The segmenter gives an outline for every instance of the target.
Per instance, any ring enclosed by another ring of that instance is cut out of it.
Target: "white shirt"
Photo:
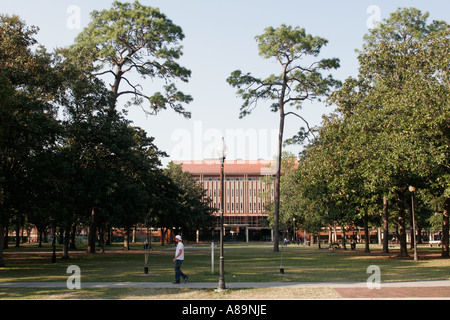
[[[178,242],[175,253],[175,258],[178,260],[184,260],[184,245],[181,241],[179,242]],[[177,257],[178,254],[181,249],[181,255]]]

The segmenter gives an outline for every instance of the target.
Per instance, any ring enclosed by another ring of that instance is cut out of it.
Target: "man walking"
[[[182,239],[180,235],[175,236],[175,240],[177,243],[177,245],[175,253],[175,257],[172,262],[175,262],[175,280],[172,284],[180,284],[180,277],[182,277],[183,278],[185,283],[187,282],[188,278],[188,276],[183,273],[180,268],[184,260],[184,245],[182,241]]]

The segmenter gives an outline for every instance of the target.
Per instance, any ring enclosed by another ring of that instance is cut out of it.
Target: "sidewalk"
[[[450,299],[450,280],[433,280],[431,281],[399,282],[388,282],[382,283],[379,289],[368,289],[366,282],[330,282],[310,283],[306,282],[302,283],[298,282],[260,282],[256,283],[244,282],[229,282],[225,284],[228,289],[274,288],[332,288],[344,299]],[[202,289],[212,289],[217,288],[217,282],[189,282],[176,285],[169,282],[81,282],[81,288],[179,288]],[[66,282],[0,282],[0,288],[67,288]]]

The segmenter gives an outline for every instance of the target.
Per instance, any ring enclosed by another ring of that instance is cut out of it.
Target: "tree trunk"
[[[109,223],[108,224],[107,222],[106,227],[105,233],[106,231],[105,245],[110,246],[112,242],[111,229],[111,227]]]
[[[15,247],[20,247],[20,228],[19,219],[17,218],[16,224],[15,228],[16,226],[15,233],[16,233],[15,240]]]
[[[3,255],[4,249],[3,249],[4,247],[5,237],[4,226],[0,219],[0,267],[4,267],[4,253]]]
[[[280,199],[280,187],[281,169],[282,147],[283,139],[284,117],[280,115],[280,125],[278,142],[278,146],[277,165],[275,182],[274,189],[274,205],[275,203],[274,210],[274,237],[273,252],[279,252],[279,221]]]
[[[386,198],[387,197],[383,197],[383,253],[389,253],[388,236],[389,231],[388,224],[389,215],[388,206],[388,202]]]
[[[346,234],[345,229],[344,227],[340,227],[342,228],[342,246],[344,250],[347,250],[346,245]]]
[[[364,216],[364,224],[365,242],[365,253],[370,253],[370,238],[369,227],[368,220],[368,216],[367,212]]]
[[[165,244],[165,238],[167,231],[167,229],[162,227],[161,228],[161,246],[164,246]]]
[[[280,200],[280,189],[281,167],[282,154],[283,138],[285,121],[284,102],[287,86],[287,66],[285,66],[283,73],[283,83],[280,96],[279,103],[280,120],[279,125],[278,143],[277,158],[277,166],[274,190],[274,200],[275,204],[274,213],[274,241],[273,252],[279,252],[279,222]]]
[[[65,228],[59,228],[59,233],[58,244],[62,245],[64,244],[64,240]]]
[[[130,249],[129,244],[130,240],[129,242],[130,234],[130,228],[126,227],[124,237],[123,250],[128,251]]]
[[[67,227],[60,231],[64,235],[63,240],[63,254],[62,259],[69,259],[69,253],[70,235],[70,227]]]
[[[96,231],[97,227],[97,225],[96,212],[94,207],[93,206],[91,213],[91,220],[89,229],[88,242],[88,253],[95,253]]]
[[[317,234],[317,239],[318,249],[321,249],[320,236],[320,230]]]
[[[443,217],[442,236],[442,250],[441,257],[445,258],[449,258],[449,225],[450,205],[450,197],[446,197],[444,203]]]
[[[74,250],[78,249],[76,247],[76,232],[77,226],[75,222],[72,226],[72,230],[70,236],[70,249]]]
[[[423,244],[422,239],[422,230],[421,226],[417,226],[417,222],[416,221],[417,235],[417,244]]]
[[[415,231],[413,227],[413,216],[412,212],[413,212],[412,204],[413,206],[412,199],[411,198],[409,213],[411,214],[409,215],[410,221],[410,250],[413,250],[415,245],[414,241],[415,237]]]
[[[398,227],[399,235],[400,247],[400,251],[399,256],[402,257],[409,257],[407,249],[406,232],[406,228],[404,201],[404,192],[400,189],[396,191],[397,200],[398,212]]]
[[[99,239],[101,251],[103,254],[105,251],[105,227],[103,223],[99,224]]]
[[[4,249],[8,249],[9,247],[9,241],[8,237],[9,223],[7,219],[6,222],[4,224],[4,232],[2,233],[4,237],[4,240],[2,248]]]
[[[39,239],[38,242],[39,240],[38,247],[40,248],[42,247],[43,237],[44,231],[42,229],[38,229],[38,235]]]

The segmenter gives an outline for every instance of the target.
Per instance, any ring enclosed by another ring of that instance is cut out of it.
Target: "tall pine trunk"
[[[279,222],[280,200],[280,191],[281,169],[282,154],[283,138],[285,121],[284,102],[286,92],[287,84],[287,67],[285,66],[283,74],[283,83],[279,103],[280,120],[279,125],[278,143],[277,158],[277,166],[274,190],[274,239],[273,251],[278,253],[279,249]]]
[[[274,190],[274,238],[273,251],[278,253],[279,249],[279,222],[280,200],[280,189],[281,171],[282,149],[283,138],[284,122],[284,116],[280,111],[280,123],[278,143],[277,167],[276,174]]]

